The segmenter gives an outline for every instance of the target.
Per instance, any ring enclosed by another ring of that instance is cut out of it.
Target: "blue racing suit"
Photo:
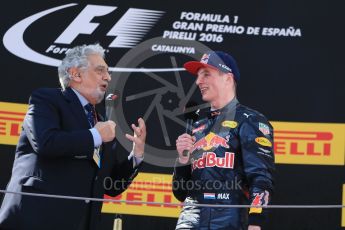
[[[186,203],[182,210],[177,223],[176,229],[218,229],[239,230],[246,229],[249,224],[261,226],[265,219],[267,209],[261,208],[270,203],[272,193],[274,188],[273,173],[275,169],[273,149],[273,128],[266,118],[258,112],[242,105],[235,99],[218,111],[213,111],[205,118],[194,123],[192,132],[196,139],[190,157],[190,164],[183,165],[176,161],[173,178],[173,193],[177,199]],[[249,204],[257,206],[249,209],[243,208],[203,207],[188,206],[188,203],[195,204],[219,204],[234,205]]]

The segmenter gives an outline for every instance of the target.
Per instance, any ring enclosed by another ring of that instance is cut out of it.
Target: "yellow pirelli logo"
[[[138,215],[152,216],[167,217],[172,217],[177,218],[180,212],[180,206],[172,205],[180,202],[174,197],[172,191],[172,175],[162,174],[143,173],[139,173],[128,189],[124,192],[116,197],[112,197],[105,195],[104,198],[113,200],[113,202],[107,202],[103,203],[102,212],[107,213],[116,213]],[[154,202],[165,203],[165,205],[161,204],[137,204],[125,203],[117,202],[120,200],[144,202]]]
[[[308,123],[288,122],[272,122],[274,129],[274,150],[276,163],[297,164],[329,165],[345,165],[345,124]]]
[[[325,165],[345,165],[345,124],[310,123],[290,122],[271,122],[274,128],[274,141],[273,145],[276,163],[281,164],[302,164]],[[0,102],[0,144],[16,145],[21,131],[22,122],[28,107],[26,104],[18,104],[14,103]],[[260,139],[255,140],[264,145],[269,143]]]
[[[22,122],[24,118],[26,111],[28,107],[26,104],[18,104],[14,103],[0,102],[0,144],[16,145],[21,131]]]

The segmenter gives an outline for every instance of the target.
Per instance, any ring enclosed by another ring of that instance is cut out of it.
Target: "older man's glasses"
[[[100,75],[104,77],[107,77],[108,75],[111,76],[112,72],[107,69],[108,68],[101,66],[99,66],[95,68],[95,72]]]

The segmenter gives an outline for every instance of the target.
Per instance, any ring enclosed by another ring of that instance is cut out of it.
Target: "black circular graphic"
[[[169,167],[173,166],[177,155],[175,141],[178,136],[185,132],[185,125],[184,113],[194,111],[198,109],[207,107],[210,105],[201,101],[200,93],[195,83],[196,78],[181,69],[184,62],[192,60],[199,60],[202,54],[211,49],[200,43],[193,41],[171,40],[162,39],[161,37],[148,40],[140,44],[125,54],[117,64],[115,68],[126,68],[135,71],[118,72],[112,73],[112,78],[107,95],[116,94],[116,100],[106,100],[106,107],[108,118],[115,121],[117,124],[116,136],[119,142],[130,152],[133,144],[127,140],[125,136],[126,133],[133,133],[130,126],[133,123],[137,123],[137,119],[141,117],[145,120],[147,128],[147,140],[145,150],[145,162],[158,166]],[[153,52],[152,47],[158,44],[163,44],[170,47],[193,47],[195,52],[189,54],[158,52]],[[191,100],[196,101],[197,105],[184,110],[185,106]],[[155,69],[165,69],[162,71],[155,71]]]

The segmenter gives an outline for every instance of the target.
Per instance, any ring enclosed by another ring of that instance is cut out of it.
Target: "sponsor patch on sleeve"
[[[234,121],[227,120],[223,121],[221,125],[224,127],[235,128],[237,127],[238,123],[235,121]]]
[[[261,193],[255,193],[253,194],[254,196],[253,200],[251,204],[252,206],[256,206],[255,207],[251,207],[249,211],[249,214],[254,213],[258,213],[258,214],[262,213],[263,210],[262,207],[266,207],[268,205],[269,197],[269,192],[267,191],[265,191]]]
[[[269,135],[270,134],[270,130],[268,125],[263,123],[259,122],[259,130],[265,135]]]
[[[255,137],[255,142],[256,142],[260,145],[268,147],[272,147],[272,143],[267,138],[263,137],[257,137],[256,139]]]

